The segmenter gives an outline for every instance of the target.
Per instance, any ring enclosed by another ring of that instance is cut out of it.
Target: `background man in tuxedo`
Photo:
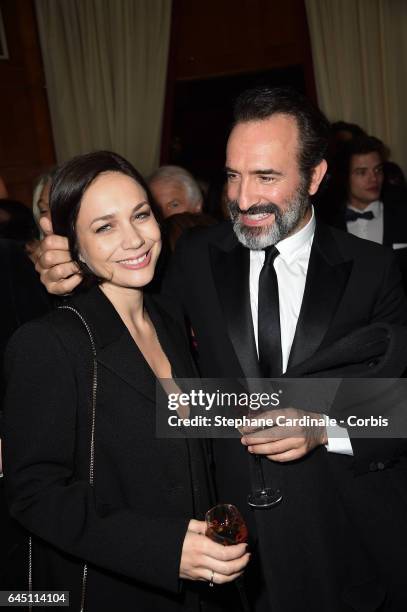
[[[309,201],[324,175],[327,126],[326,118],[299,94],[284,90],[263,88],[243,93],[236,103],[235,124],[229,139],[226,160],[232,223],[192,232],[180,240],[166,287],[181,303],[197,338],[201,373],[206,377],[262,377],[308,371],[304,365],[343,338],[372,323],[406,324],[407,307],[392,254],[377,245],[316,222]],[[344,612],[368,610],[402,610],[405,606],[404,570],[407,552],[405,479],[407,470],[404,444],[396,441],[383,445],[345,439],[345,449],[326,448],[327,431],[304,429],[295,437],[277,440],[273,438],[213,441],[213,457],[219,500],[238,504],[256,541],[259,564],[253,564],[249,585],[257,610],[277,612]],[[65,241],[50,235],[43,245],[38,267],[51,290],[67,293],[79,280],[67,255]],[[257,484],[250,452],[268,457],[263,461],[266,483],[283,490],[283,502],[268,510],[248,510],[247,495]]]
[[[332,183],[326,194],[320,212],[327,222],[359,237],[393,248],[401,268],[404,286],[407,290],[407,203],[403,188],[389,185],[383,190],[383,167],[386,157],[386,149],[381,141],[372,136],[362,135],[346,143],[337,157],[332,170]]]

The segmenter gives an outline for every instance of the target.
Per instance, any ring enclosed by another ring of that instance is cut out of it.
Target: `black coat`
[[[26,322],[42,315],[49,311],[52,306],[52,298],[47,293],[26,252],[24,244],[14,240],[0,239],[0,266],[1,284],[0,319],[0,438],[2,434],[2,406],[4,393],[3,360],[5,348],[10,337],[19,326]],[[26,588],[26,537],[20,527],[9,517],[6,505],[4,490],[4,479],[0,479],[0,539],[1,543],[0,552],[0,589],[15,588]]]
[[[403,247],[394,249],[396,259],[400,267],[404,289],[407,294],[407,201],[401,201],[390,193],[383,195],[383,245],[393,249],[395,245],[406,245]],[[347,227],[345,218],[346,208],[346,203],[330,206],[328,201],[319,211],[320,216],[326,223],[347,232]]]
[[[155,434],[156,379],[114,308],[98,287],[71,300],[72,304],[82,313],[92,329],[97,347],[98,379],[96,418],[95,477],[94,488],[88,484],[90,424],[89,420],[92,374],[92,359],[89,339],[79,319],[72,313],[58,310],[37,321],[24,325],[13,337],[7,351],[8,388],[5,405],[4,442],[5,479],[11,514],[34,535],[34,589],[71,590],[71,610],[79,610],[82,559],[89,564],[86,601],[86,612],[198,610],[199,586],[179,579],[180,556],[188,522],[193,517],[202,519],[211,502],[205,454],[199,441],[156,439]],[[145,304],[176,376],[194,376],[195,371],[189,356],[187,339],[182,326],[165,300],[145,296]]]
[[[354,457],[332,454],[321,446],[301,460],[283,464],[263,460],[267,485],[281,486],[284,498],[281,504],[269,510],[250,511],[246,502],[247,494],[256,483],[251,461],[242,445],[237,440],[214,440],[213,449],[219,498],[240,506],[251,529],[257,531],[262,568],[268,588],[272,612],[334,612],[379,610],[385,599],[389,610],[396,612],[406,609],[407,595],[403,580],[407,559],[407,459],[397,446],[395,457],[381,456],[383,449],[374,445],[363,447],[363,470],[358,462],[358,443],[354,441]],[[318,223],[314,237],[303,300],[289,361],[288,371],[359,328],[378,322],[406,325],[407,305],[400,282],[400,275],[392,253],[380,246]],[[249,292],[249,251],[239,245],[228,223],[213,228],[191,232],[180,240],[166,288],[180,299],[196,336],[202,374],[207,377],[260,377],[251,316]]]

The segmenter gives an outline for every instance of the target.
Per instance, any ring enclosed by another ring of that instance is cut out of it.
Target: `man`
[[[343,337],[372,322],[406,323],[407,308],[392,255],[378,246],[316,223],[308,197],[316,192],[326,169],[325,155],[327,127],[326,119],[299,94],[284,90],[263,88],[242,94],[236,103],[235,122],[228,143],[226,164],[232,222],[192,233],[179,241],[167,289],[179,298],[196,334],[202,375],[215,378],[274,376],[292,371]],[[326,452],[327,433],[323,427],[316,432],[306,428],[291,438],[257,440],[248,435],[241,440],[214,440],[213,453],[219,499],[238,505],[248,522],[260,564],[254,563],[249,583],[256,610],[278,612],[344,612],[380,609],[386,599],[387,610],[399,610],[404,589],[396,588],[406,561],[405,507],[397,497],[405,495],[403,481],[406,471],[406,459],[395,445],[367,448],[353,439],[345,454]],[[68,293],[78,281],[77,277],[65,278],[76,271],[67,258],[65,242],[51,235],[45,243],[38,267],[51,290]],[[246,497],[258,484],[250,452],[264,455],[263,466],[266,484],[282,489],[283,501],[272,509],[249,511]],[[277,316],[265,318],[272,300],[276,306],[275,286],[265,283],[265,278],[278,283]],[[280,354],[267,344],[268,337],[281,340]],[[273,263],[268,256],[275,244]],[[270,300],[263,294],[266,286]]]
[[[192,213],[197,213],[201,212],[203,201],[202,193],[197,183],[191,174],[183,168],[176,166],[162,166],[150,176],[148,181],[151,191],[162,212],[164,218],[175,214],[187,212]]]
[[[402,189],[390,188],[383,194],[383,165],[386,157],[384,144],[375,137],[364,135],[354,139],[346,144],[333,167],[333,184],[338,202],[336,206],[331,206],[329,201],[325,203],[324,211],[328,222],[359,237],[379,243],[394,249],[401,268],[405,287],[407,287],[407,202],[401,200]]]

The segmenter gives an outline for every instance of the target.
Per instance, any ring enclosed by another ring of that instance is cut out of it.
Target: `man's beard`
[[[292,196],[284,201],[285,210],[282,212],[279,206],[271,202],[263,204],[254,205],[244,212],[240,211],[237,201],[229,201],[228,206],[233,226],[234,231],[240,243],[244,246],[252,250],[261,250],[276,244],[291,234],[297,227],[304,216],[309,206],[308,186],[304,180]],[[262,213],[274,213],[274,220],[271,225],[259,226],[247,226],[241,222],[240,216],[246,214],[260,214]]]

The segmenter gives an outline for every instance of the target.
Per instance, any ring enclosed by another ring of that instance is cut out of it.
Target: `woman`
[[[243,545],[225,548],[203,536],[206,524],[199,520],[211,503],[204,454],[199,441],[155,439],[155,378],[194,376],[184,330],[170,304],[142,293],[152,279],[161,247],[160,233],[146,185],[137,171],[121,157],[107,151],[76,157],[57,170],[50,194],[52,222],[56,232],[68,237],[72,256],[82,269],[86,289],[68,304],[78,310],[89,326],[96,345],[97,367],[96,423],[93,486],[89,483],[92,356],[89,337],[79,317],[70,311],[58,310],[38,321],[27,324],[16,333],[8,349],[7,364],[9,383],[5,411],[4,460],[11,514],[33,534],[33,589],[70,591],[71,610],[81,610],[83,563],[87,564],[85,610],[90,612],[198,610],[201,595],[212,591],[190,581],[230,582],[240,574],[250,558]]]

